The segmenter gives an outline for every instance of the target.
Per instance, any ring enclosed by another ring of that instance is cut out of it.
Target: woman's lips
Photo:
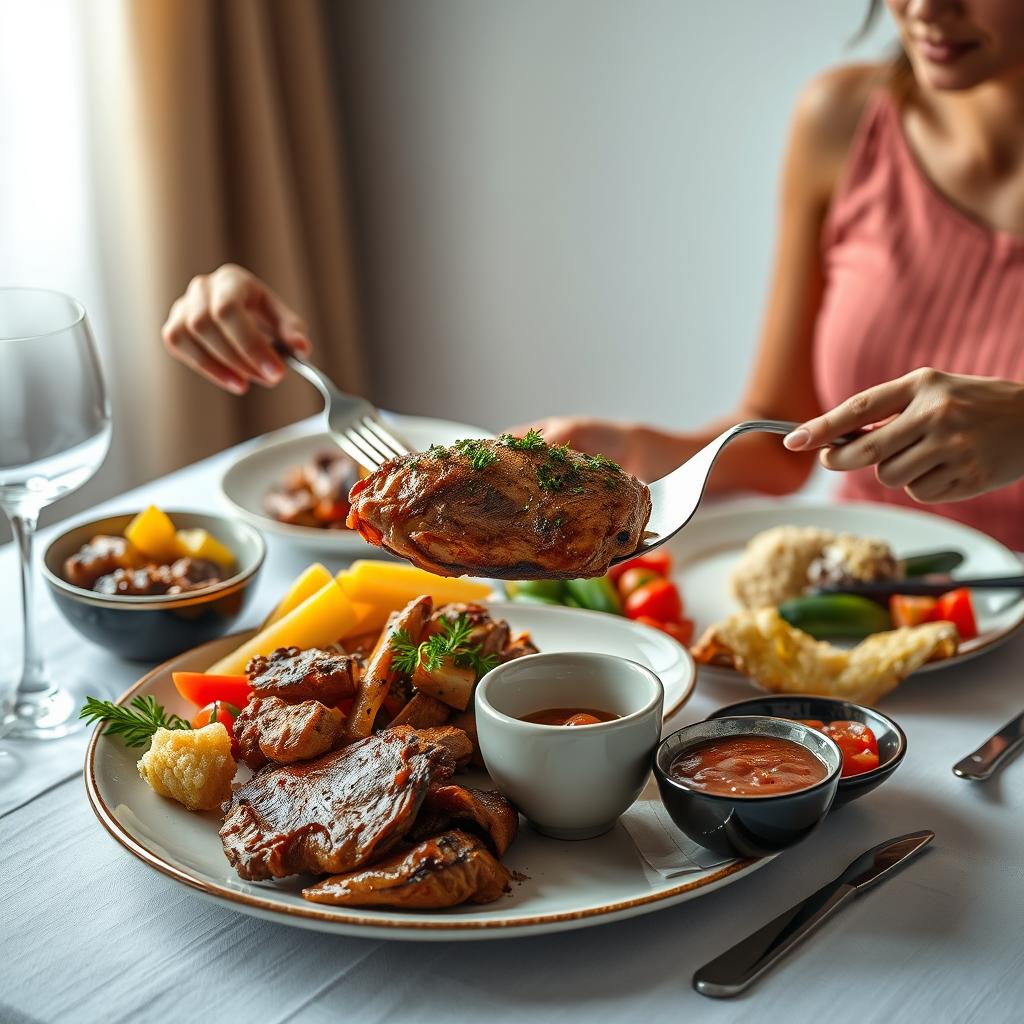
[[[937,64],[949,64],[953,63],[972,50],[978,45],[974,42],[932,41],[919,37],[915,42],[916,48],[929,62]]]

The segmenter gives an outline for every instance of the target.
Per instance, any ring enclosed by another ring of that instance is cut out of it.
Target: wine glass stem
[[[23,663],[22,674],[18,689],[18,699],[30,695],[35,695],[50,689],[50,683],[46,676],[43,664],[36,647],[34,594],[35,580],[33,553],[33,543],[38,517],[36,513],[19,512],[10,515],[12,530],[20,555],[21,582],[23,609]]]

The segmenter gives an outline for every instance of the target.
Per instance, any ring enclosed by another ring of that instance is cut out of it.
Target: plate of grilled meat
[[[484,939],[577,928],[639,914],[701,895],[754,869],[758,862],[738,861],[665,879],[647,866],[622,823],[597,838],[574,842],[549,838],[532,828],[486,774],[477,744],[473,699],[476,685],[494,666],[541,652],[597,652],[625,657],[656,673],[663,685],[666,718],[686,703],[696,679],[691,657],[671,636],[619,617],[565,608],[510,604],[491,600],[487,584],[432,576],[408,566],[366,562],[322,584],[304,573],[260,630],[224,637],[180,655],[149,673],[115,703],[90,701],[85,714],[101,722],[88,747],[85,775],[90,804],[109,834],[149,866],[227,907],[290,924],[339,933],[422,940]]]

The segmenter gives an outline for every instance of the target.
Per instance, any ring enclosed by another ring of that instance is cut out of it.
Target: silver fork
[[[278,342],[274,348],[290,367],[317,387],[325,401],[325,411],[328,427],[337,444],[359,465],[372,472],[389,459],[409,453],[409,447],[380,421],[378,409],[365,399],[340,391],[322,370],[296,356]]]
[[[652,502],[652,511],[644,536],[636,550],[614,560],[612,564],[629,560],[665,543],[688,523],[698,508],[713,466],[723,448],[731,442],[746,433],[757,432],[787,434],[799,426],[796,422],[769,420],[752,420],[742,422],[728,429],[672,472],[649,485]],[[846,444],[862,435],[862,430],[835,439],[831,444],[838,445]]]

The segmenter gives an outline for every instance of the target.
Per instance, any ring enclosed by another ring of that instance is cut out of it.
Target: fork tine
[[[375,436],[373,432],[358,422],[349,427],[350,431],[356,433],[367,448],[376,453],[381,461],[386,461],[394,457],[396,453],[389,450],[386,445]]]
[[[363,415],[363,424],[367,427],[393,452],[398,455],[404,455],[409,453],[409,449],[374,416]]]
[[[377,453],[372,450],[368,450],[365,444],[350,428],[342,432],[335,432],[333,436],[337,444],[358,464],[372,473],[380,466],[382,461]]]

